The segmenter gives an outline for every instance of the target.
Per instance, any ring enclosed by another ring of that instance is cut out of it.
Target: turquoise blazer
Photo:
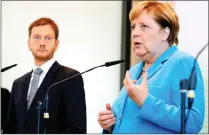
[[[124,87],[122,88],[118,97],[113,104],[112,109],[116,118],[116,122],[113,128],[112,133],[152,133],[180,133],[181,129],[181,103],[180,80],[189,78],[193,64],[195,58],[188,54],[184,52],[178,50],[176,46],[172,46],[163,53],[151,66],[147,71],[148,73],[148,87],[149,93],[142,107],[139,107],[132,99],[128,97],[126,88]],[[205,106],[204,95],[204,91],[203,80],[201,72],[197,62],[195,66],[197,77],[197,82],[195,92],[195,98],[187,120],[186,127],[186,133],[198,133],[202,128],[204,121]],[[138,78],[143,68],[144,63],[143,61],[130,68],[131,80],[138,79],[137,84],[141,83],[142,78]],[[186,99],[186,109],[188,105],[187,101]],[[185,113],[188,114],[188,108]]]

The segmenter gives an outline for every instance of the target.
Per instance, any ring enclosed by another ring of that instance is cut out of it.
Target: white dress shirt
[[[55,60],[53,57],[52,59],[48,61],[39,67],[37,67],[35,64],[33,67],[33,72],[36,68],[41,68],[43,71],[40,76],[38,84],[38,89],[39,87],[46,75],[48,71],[54,63],[55,61]],[[28,91],[28,95],[27,98],[29,95],[31,86],[31,82],[34,76],[34,71],[31,75],[31,77]]]

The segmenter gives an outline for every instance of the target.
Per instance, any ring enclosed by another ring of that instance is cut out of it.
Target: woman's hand
[[[109,103],[107,104],[106,105],[106,110],[100,111],[98,115],[98,121],[101,127],[105,130],[109,131],[111,134],[112,127],[115,123],[116,122],[116,118],[114,116],[113,112],[111,111],[111,107]]]
[[[129,97],[137,104],[141,107],[143,104],[145,100],[148,95],[148,88],[147,81],[148,83],[147,78],[147,72],[144,73],[142,77],[142,81],[141,84],[137,85],[134,84],[135,80],[131,80],[129,71],[127,71],[125,77],[124,82],[123,80],[124,86],[125,86]]]

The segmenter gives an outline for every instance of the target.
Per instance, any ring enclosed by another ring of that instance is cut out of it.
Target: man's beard
[[[39,60],[40,61],[47,61],[51,59],[53,57],[54,53],[55,52],[50,52],[50,53],[44,56],[41,56],[36,53],[32,52],[33,55],[35,59]]]

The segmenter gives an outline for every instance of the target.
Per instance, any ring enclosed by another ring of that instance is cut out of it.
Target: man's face
[[[37,26],[32,28],[31,35],[29,38],[28,43],[29,50],[31,51],[35,59],[41,61],[47,61],[51,59],[53,57],[54,53],[57,49],[59,41],[55,39],[55,34],[53,28],[49,25],[44,25],[40,26]]]

